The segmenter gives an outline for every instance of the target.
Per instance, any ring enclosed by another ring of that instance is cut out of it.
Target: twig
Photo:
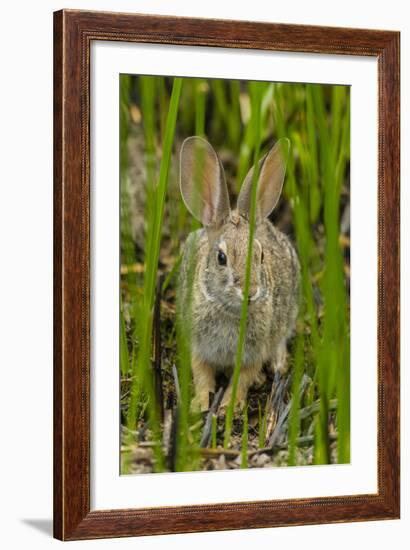
[[[268,445],[273,448],[279,444],[280,440],[284,433],[288,418],[292,405],[293,399],[290,399],[288,403],[280,415],[274,430],[269,440]],[[302,395],[310,379],[307,375],[304,375],[302,379],[299,391],[300,396]]]
[[[217,392],[214,396],[211,406],[208,412],[203,431],[200,443],[200,447],[208,447],[210,440],[211,436],[212,424],[212,416],[216,414],[218,410],[223,394],[223,389],[224,388],[220,387]]]
[[[234,449],[226,449],[219,447],[214,449],[208,448],[201,448],[199,451],[202,456],[218,456],[221,454],[236,456],[240,455],[242,452]],[[314,435],[308,435],[304,436],[301,436],[296,439],[297,446],[308,446],[314,442]],[[265,447],[249,451],[247,456],[251,457],[258,454],[265,453],[269,454],[272,450],[273,447],[267,446]],[[152,448],[161,445],[161,443],[157,441],[140,441],[137,445],[142,448]],[[288,449],[288,442],[286,441],[282,443],[275,445],[274,449]],[[332,433],[328,435],[330,443],[338,440],[338,433]],[[136,434],[136,431],[126,429],[128,433]]]
[[[176,471],[177,455],[177,442],[179,426],[179,409],[177,405],[172,411],[171,433],[170,438],[169,447],[169,451],[167,455],[167,459],[169,471],[173,472]]]
[[[222,455],[223,455],[228,458],[235,458],[241,455],[241,452],[233,449],[225,449],[221,447],[221,448],[212,449],[210,448],[201,448],[199,451],[201,456],[205,458],[216,458]]]
[[[179,403],[181,400],[181,395],[179,382],[178,373],[177,369],[175,364],[172,364],[172,372],[174,380],[176,397],[177,397],[177,402]]]
[[[282,433],[283,428],[285,424],[292,406],[292,400],[290,400],[282,413],[279,417],[274,430],[270,438],[269,439],[268,446],[272,448],[276,446],[279,440]]]
[[[289,445],[288,441],[279,444],[275,444],[273,447],[269,446],[250,451],[248,455],[249,458],[259,454],[271,454],[278,450],[287,450]],[[296,439],[296,445],[299,447],[305,447],[310,445],[314,443],[314,435],[307,435],[305,436],[301,436]],[[338,433],[329,434],[328,438],[330,442],[336,441],[338,438]]]
[[[306,436],[300,436],[296,441],[298,446],[300,447],[307,446],[311,445],[314,441],[314,435],[308,435]],[[331,433],[333,434],[328,434],[328,440],[329,442],[333,442],[337,440],[338,438],[338,434],[336,433]]]
[[[162,444],[158,441],[140,441],[138,444],[139,447],[146,448],[152,448],[160,446]]]
[[[170,390],[167,396],[166,401],[165,408],[168,409],[172,409],[174,405],[174,394],[172,390]]]
[[[269,412],[267,415],[265,441],[269,440],[282,411],[284,403],[284,397],[290,385],[290,376],[284,377],[278,372],[275,372],[271,390],[268,401],[267,408]]]
[[[299,416],[300,420],[307,418],[320,410],[320,400],[315,401],[315,402],[299,411]],[[337,399],[334,399],[329,401],[328,406],[328,411],[332,411],[337,409]]]

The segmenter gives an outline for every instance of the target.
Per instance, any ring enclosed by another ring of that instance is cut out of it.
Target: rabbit
[[[244,288],[249,234],[249,219],[253,173],[253,167],[247,174],[238,197],[236,209],[231,210],[223,166],[212,146],[203,138],[191,136],[182,143],[180,154],[180,192],[188,211],[205,226],[189,234],[183,250],[177,290],[177,314],[182,324],[190,318],[191,365],[195,392],[194,405],[204,411],[209,410],[209,394],[215,392],[215,376],[218,371],[225,371],[231,378],[222,400],[221,411],[225,410],[232,397],[232,375],[237,349]],[[267,218],[278,202],[283,185],[290,142],[283,137],[259,162],[259,174],[256,193],[256,216],[248,302],[247,326],[235,403],[237,410],[244,406],[250,386],[263,381],[262,365],[268,363],[274,371],[286,372],[287,341],[294,331],[298,310],[300,278],[300,266],[296,252],[288,237],[277,229]]]

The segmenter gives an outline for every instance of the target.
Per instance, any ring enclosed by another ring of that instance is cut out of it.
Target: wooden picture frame
[[[399,405],[399,286],[399,211],[399,128],[399,52],[400,36],[398,32],[262,23],[64,10],[54,13],[54,537],[67,540],[295,525],[399,518],[400,504]],[[378,493],[365,495],[138,509],[90,511],[90,144],[89,127],[90,89],[90,46],[93,40],[136,42],[296,52],[366,56],[377,58],[378,66],[378,340]]]

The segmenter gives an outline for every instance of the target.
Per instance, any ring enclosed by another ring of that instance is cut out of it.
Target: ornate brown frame
[[[209,20],[112,13],[63,10],[54,15],[54,536],[66,540],[234,529],[398,518],[400,509],[399,404],[399,230],[400,226],[399,191],[399,104],[399,54],[400,36],[398,32],[217,20]],[[337,497],[140,509],[90,511],[89,491],[90,364],[89,237],[90,218],[89,201],[90,190],[89,105],[90,45],[92,40],[106,40],[284,51],[373,56],[378,59],[379,115],[378,220],[378,494]]]

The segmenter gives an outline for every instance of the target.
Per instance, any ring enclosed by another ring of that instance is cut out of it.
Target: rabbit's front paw
[[[193,408],[202,412],[209,410],[209,398],[210,394],[215,392],[215,373],[213,368],[208,364],[197,357],[193,355],[192,362],[192,368],[195,391],[195,396],[192,403]]]
[[[219,410],[220,414],[225,416],[227,408],[230,404],[232,397],[232,391],[231,387],[228,387],[224,394]],[[241,412],[245,406],[246,400],[246,396],[237,395],[235,400],[235,404],[234,411],[237,412]]]
[[[265,373],[261,370],[257,375],[252,385],[255,389],[259,389],[265,384],[267,377]]]
[[[286,340],[285,342],[280,343],[276,351],[276,353],[271,363],[271,368],[272,372],[276,373],[277,372],[282,375],[286,374],[288,368],[287,355]]]
[[[192,407],[193,411],[204,412],[208,411],[209,409],[209,397],[210,393],[204,390],[203,391],[197,392],[194,397],[192,401]]]

